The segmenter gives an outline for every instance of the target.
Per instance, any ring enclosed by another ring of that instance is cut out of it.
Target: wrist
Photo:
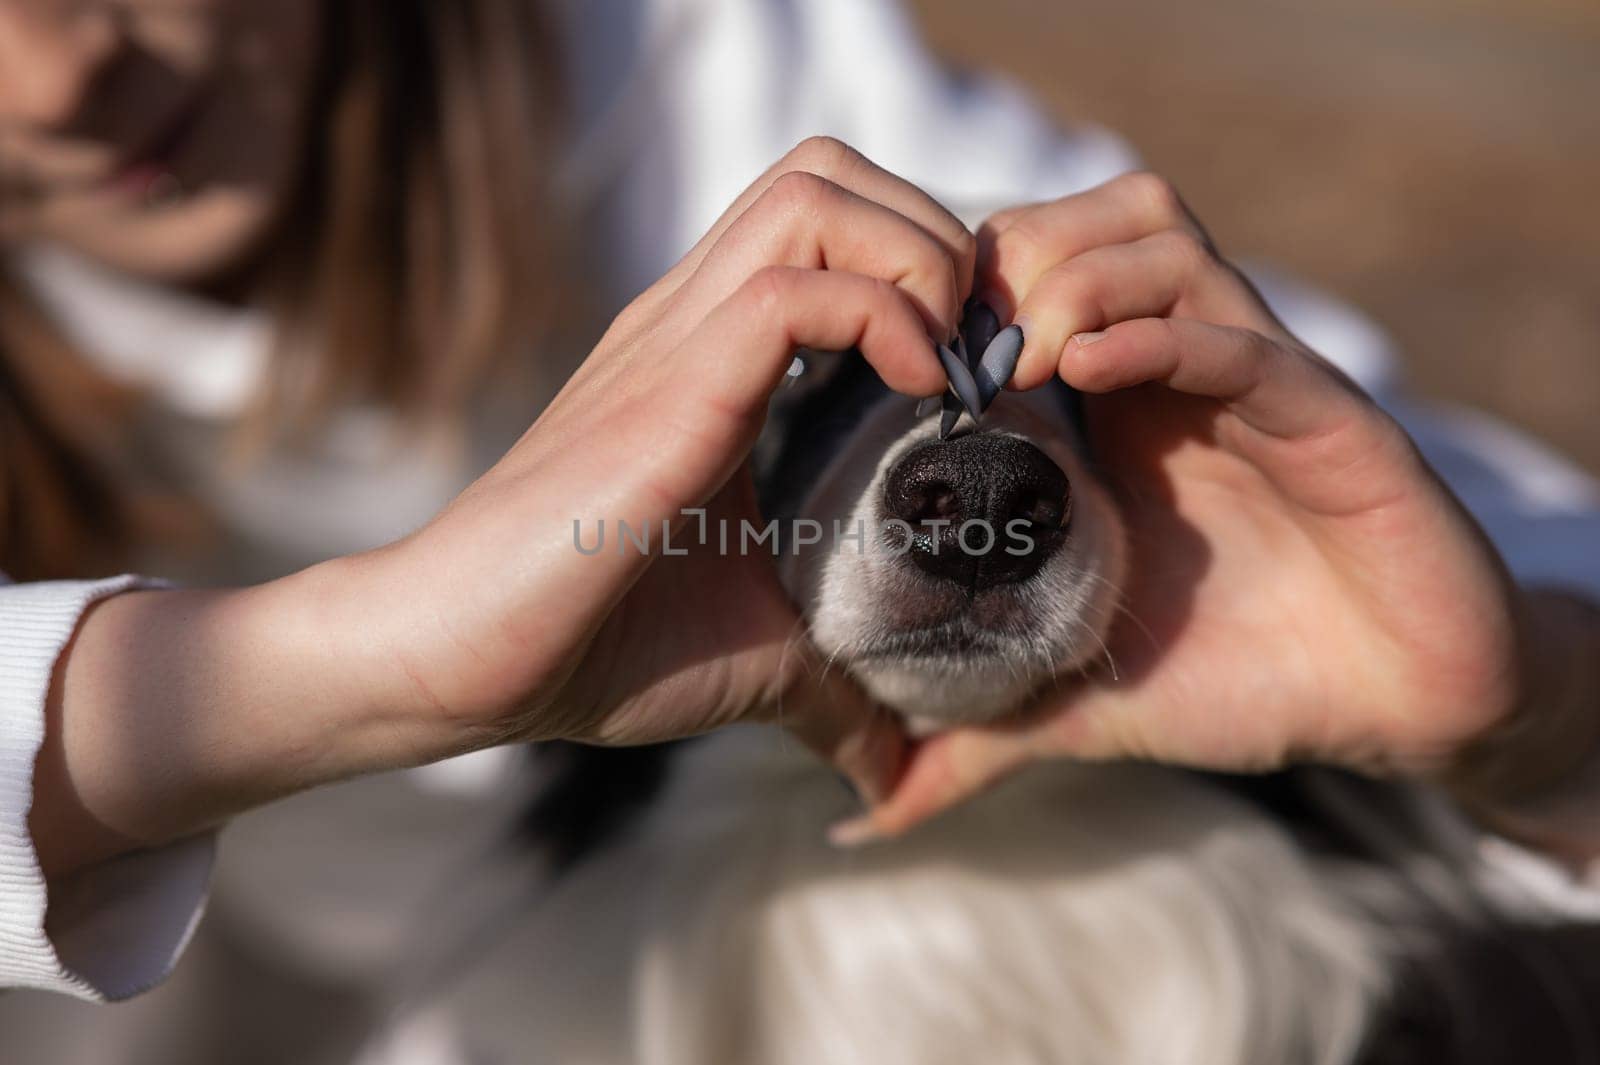
[[[304,715],[288,713],[296,726],[282,745],[315,744],[315,755],[304,762],[310,786],[357,775],[420,765],[486,746],[492,738],[485,730],[442,710],[396,648],[395,627],[411,624],[404,606],[419,593],[385,563],[391,548],[335,559],[262,586],[240,591],[242,624],[258,647],[269,650],[273,659],[265,668],[299,673],[279,696],[312,711]]]
[[[1462,806],[1491,828],[1556,854],[1591,854],[1600,840],[1600,612],[1594,605],[1558,591],[1534,589],[1520,593],[1517,702],[1503,721],[1463,747],[1440,780]]]
[[[393,697],[363,644],[361,619],[344,564],[332,563],[263,585],[239,589],[137,591],[105,599],[88,610],[58,662],[46,708],[46,738],[37,761],[31,826],[41,863],[49,874],[62,873],[129,850],[165,843],[215,826],[241,811],[297,791],[370,771],[416,764],[466,748],[462,738],[409,711]]]

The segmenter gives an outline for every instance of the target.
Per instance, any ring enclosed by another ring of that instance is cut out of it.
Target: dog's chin
[[[1018,712],[1036,690],[1055,678],[1060,670],[1080,665],[1070,653],[1058,648],[1042,649],[1027,635],[1042,624],[1037,591],[1014,586],[990,591],[973,598],[903,572],[877,583],[892,594],[893,604],[881,598],[872,604],[866,638],[852,645],[831,647],[839,662],[877,702],[902,714],[924,732],[955,725],[989,722]],[[836,629],[824,619],[814,619],[815,631],[826,641]]]
[[[1044,678],[1021,677],[1004,661],[992,658],[913,657],[897,659],[859,661],[850,668],[853,676],[865,691],[878,702],[903,714],[916,731],[925,733],[956,725],[990,722],[1015,713]]]

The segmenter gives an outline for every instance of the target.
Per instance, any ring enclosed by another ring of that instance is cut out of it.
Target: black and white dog
[[[777,462],[766,475],[765,512],[783,521],[810,520],[826,532],[818,542],[784,556],[784,584],[805,612],[813,642],[883,703],[928,726],[987,719],[1012,711],[1043,682],[1085,666],[1103,652],[1126,562],[1120,521],[1106,490],[1085,466],[1075,395],[1064,386],[1023,394],[999,394],[979,431],[964,414],[949,439],[940,439],[935,419],[908,419],[906,405],[887,396],[859,359],[820,370],[804,396],[780,399],[775,417]]]
[[[1309,772],[1247,782],[1148,766],[1042,766],[899,840],[847,852],[828,846],[823,829],[855,805],[832,772],[774,730],[753,727],[666,749],[612,752],[570,747],[544,754],[550,781],[529,813],[527,838],[547,859],[548,882],[444,996],[413,1014],[376,1060],[697,1065],[1012,1063],[1287,1065],[1293,1063],[1576,1062],[1600,1059],[1596,938],[1560,928],[1474,878],[1471,837],[1440,803],[1404,789]],[[1043,684],[1099,662],[1129,559],[1112,495],[1086,456],[1077,399],[1063,388],[999,396],[979,427],[965,417],[950,438],[881,385],[862,359],[818,357],[778,398],[757,458],[766,515],[867,534],[822,541],[782,560],[784,578],[821,650],[877,698],[927,728],[1007,714]]]

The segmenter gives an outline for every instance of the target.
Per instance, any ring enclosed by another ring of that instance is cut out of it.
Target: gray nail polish
[[[969,299],[964,309],[960,330],[971,358],[975,360],[985,352],[1000,331],[1000,322],[994,310],[986,302],[974,297]]]
[[[941,440],[947,439],[954,429],[959,420],[962,413],[961,403],[953,394],[947,391],[944,395],[939,434]]]
[[[958,334],[951,345],[952,349],[962,363],[972,370],[976,369],[975,362],[968,348],[964,337]]]
[[[968,368],[948,346],[940,344],[938,348],[939,357],[947,374],[952,390],[975,419],[981,411],[982,405],[977,384]]]
[[[974,376],[980,402],[980,412],[989,406],[1015,372],[1024,343],[1023,331],[1016,325],[1012,325],[998,333],[984,351]]]

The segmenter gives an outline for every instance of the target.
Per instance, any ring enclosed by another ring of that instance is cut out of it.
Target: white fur
[[[581,868],[488,955],[450,999],[461,1041],[482,1061],[696,1065],[901,1065],[1059,1063],[1166,1065],[1332,1065],[1350,1059],[1385,981],[1380,935],[1321,885],[1318,872],[1271,820],[1195,778],[1145,767],[1044,767],[897,842],[848,853],[825,845],[822,829],[853,805],[831,773],[774,731],[752,727],[724,734],[690,751],[661,801],[631,840]]]

